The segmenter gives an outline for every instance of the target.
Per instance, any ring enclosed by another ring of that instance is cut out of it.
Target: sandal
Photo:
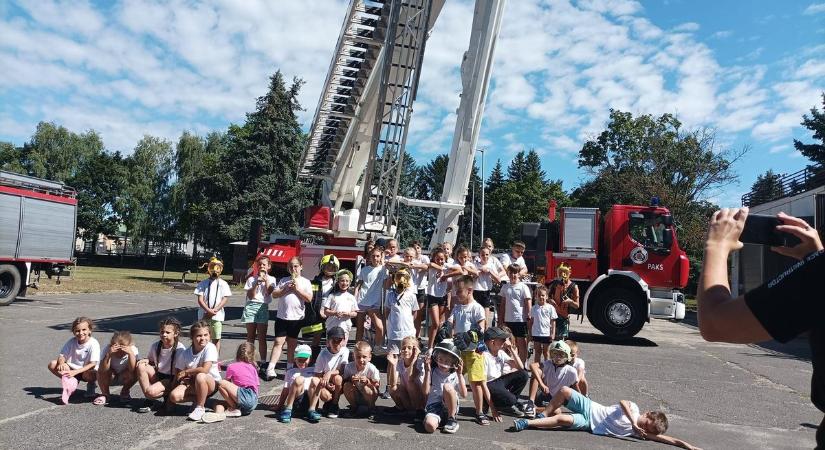
[[[107,397],[104,395],[100,395],[94,399],[93,404],[97,406],[105,406],[107,403]]]
[[[479,414],[476,419],[477,423],[483,426],[491,425],[488,416],[484,414]]]

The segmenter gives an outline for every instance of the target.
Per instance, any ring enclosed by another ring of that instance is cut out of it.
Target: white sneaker
[[[276,378],[276,375],[275,368],[273,367],[267,369],[266,374],[267,381],[269,381]]]
[[[225,413],[224,413],[226,417],[230,417],[234,418],[237,417],[241,417],[242,413],[239,409],[229,409],[231,410],[226,410]]]
[[[225,420],[226,416],[224,413],[205,412],[202,417],[202,423],[212,423],[219,422]]]
[[[202,406],[196,406],[190,414],[188,415],[188,419],[197,422],[202,420],[206,412],[205,408]]]

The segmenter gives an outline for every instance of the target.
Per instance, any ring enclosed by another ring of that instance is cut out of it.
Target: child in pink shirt
[[[206,423],[222,421],[227,417],[237,417],[250,414],[256,408],[258,401],[259,378],[257,368],[255,364],[255,351],[253,343],[245,342],[239,345],[236,355],[236,361],[227,367],[225,378],[218,385],[218,389],[224,400],[217,402],[214,413],[205,413],[201,420]]]

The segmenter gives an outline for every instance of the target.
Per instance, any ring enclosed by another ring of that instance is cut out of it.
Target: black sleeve
[[[775,340],[782,342],[786,342],[822,323],[825,319],[825,251],[814,253],[799,261],[771,281],[745,294],[745,302],[762,325]]]

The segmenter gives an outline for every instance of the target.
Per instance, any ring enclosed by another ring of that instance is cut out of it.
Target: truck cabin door
[[[631,211],[628,215],[628,237],[625,241],[624,248],[625,252],[624,269],[636,271],[653,288],[673,287],[674,260],[678,262],[678,249],[674,244],[674,235],[672,217],[668,212],[642,209],[637,211]]]

